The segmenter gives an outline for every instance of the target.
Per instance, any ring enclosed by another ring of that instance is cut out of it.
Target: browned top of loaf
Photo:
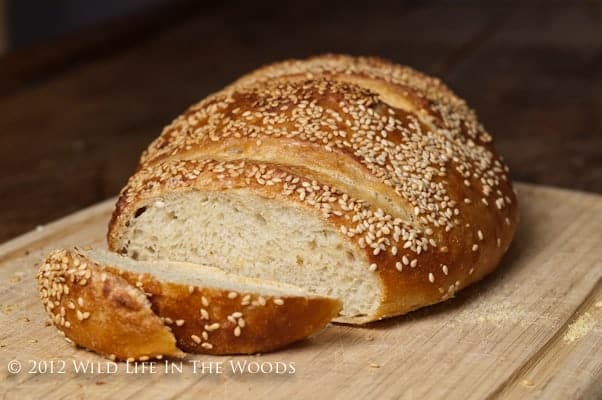
[[[478,137],[485,142],[492,141],[490,136],[476,118],[476,114],[439,79],[421,73],[410,67],[392,63],[379,57],[356,57],[334,54],[327,54],[303,60],[288,60],[265,66],[237,80],[229,89],[234,89],[258,83],[264,83],[277,78],[294,79],[308,79],[325,78],[355,83],[361,86],[368,86],[377,93],[390,91],[405,100],[406,106],[437,126],[449,130],[453,134],[462,133],[474,139]]]
[[[459,213],[458,202],[476,202],[502,209],[514,202],[506,168],[490,147],[491,138],[476,121],[473,112],[436,79],[429,78],[406,67],[401,67],[377,59],[328,56],[302,61],[290,61],[261,69],[222,91],[193,106],[169,125],[142,156],[142,166],[168,159],[225,159],[250,158],[261,161],[305,166],[313,171],[327,165],[328,170],[341,172],[330,183],[358,197],[372,201],[370,196],[376,192],[385,194],[402,206],[393,211],[385,204],[373,204],[419,225],[452,229]],[[376,91],[365,87],[371,84],[343,81],[332,78],[337,74],[368,77],[387,86]],[[412,103],[414,108],[390,105],[398,99]],[[288,79],[291,74],[301,74],[301,79]],[[455,188],[456,181],[467,189]],[[426,114],[440,116],[426,118]],[[345,184],[345,178],[353,184]]]

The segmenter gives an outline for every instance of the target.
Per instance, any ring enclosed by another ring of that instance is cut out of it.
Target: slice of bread
[[[145,262],[137,261],[103,250],[54,250],[41,265],[37,278],[42,301],[55,326],[69,341],[114,359],[125,360],[144,360],[164,357],[182,357],[185,352],[216,354],[231,354],[267,352],[307,337],[325,327],[340,311],[341,304],[338,300],[312,295],[294,286],[233,275],[209,266],[177,262]]]

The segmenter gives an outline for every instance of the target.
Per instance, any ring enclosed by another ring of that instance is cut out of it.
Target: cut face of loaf
[[[301,289],[288,285],[232,275],[208,266],[174,262],[140,262],[107,251],[74,249],[55,251],[44,260],[37,275],[41,298],[51,319],[60,332],[70,341],[113,359],[145,360],[155,358],[184,356],[182,350],[196,353],[229,354],[265,352],[277,349],[319,331],[336,315],[341,303],[333,299],[314,296]]]
[[[109,228],[108,239],[110,249],[141,259],[173,259],[203,262],[243,274],[289,282],[314,292],[340,297],[345,305],[337,321],[362,323],[406,312],[450,298],[460,289],[484,277],[496,267],[511,242],[518,219],[518,208],[506,167],[493,149],[492,138],[478,121],[474,112],[439,80],[379,59],[328,55],[309,59],[288,61],[259,69],[193,106],[167,126],[142,155],[139,168],[122,191]]]
[[[194,191],[170,194],[150,201],[137,209],[122,240],[128,255],[139,260],[181,260],[218,266],[229,272],[241,275],[290,283],[319,295],[343,299],[346,304],[341,316],[358,317],[373,314],[377,309],[381,290],[378,278],[369,271],[369,262],[363,253],[341,235],[336,226],[324,222],[321,216],[299,205],[265,198],[249,189],[239,188],[226,191]]]

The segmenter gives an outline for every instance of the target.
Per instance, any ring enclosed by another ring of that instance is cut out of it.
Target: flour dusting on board
[[[556,318],[541,313],[535,310],[528,310],[522,305],[508,301],[494,303],[484,302],[473,308],[468,308],[459,313],[454,319],[457,323],[472,324],[490,324],[499,327],[510,325],[527,326],[536,323],[541,323],[550,324],[558,321]]]
[[[592,318],[591,313],[587,312],[582,315],[574,322],[570,324],[566,333],[563,338],[566,342],[571,343],[584,337],[593,329],[597,322],[593,316]],[[598,305],[596,303],[596,308]]]

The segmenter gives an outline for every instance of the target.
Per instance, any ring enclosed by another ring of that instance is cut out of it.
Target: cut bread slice
[[[210,266],[177,262],[147,262],[137,261],[103,250],[55,250],[43,261],[38,274],[38,283],[42,301],[55,326],[70,341],[113,359],[126,360],[146,360],[150,358],[182,357],[185,352],[216,354],[243,354],[272,351],[309,336],[323,328],[337,315],[341,307],[339,300],[312,295],[294,286],[232,275]]]

